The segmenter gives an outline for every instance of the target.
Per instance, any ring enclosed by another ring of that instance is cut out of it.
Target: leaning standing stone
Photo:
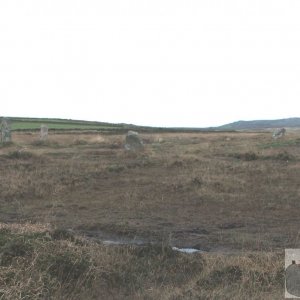
[[[142,141],[139,136],[138,132],[132,131],[128,131],[127,136],[126,134],[125,145],[125,149],[128,150],[139,150],[143,149],[144,146]]]
[[[286,129],[284,128],[279,128],[281,129],[276,129],[273,133],[272,137],[275,139],[280,138],[284,136],[286,132]]]

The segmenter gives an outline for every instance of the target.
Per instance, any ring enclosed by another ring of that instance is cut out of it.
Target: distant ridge
[[[262,130],[270,128],[292,127],[296,128],[300,128],[300,118],[292,118],[273,120],[263,120],[243,121],[239,121],[227,124],[217,127],[208,127],[204,128],[196,127],[163,127],[141,126],[132,124],[118,123],[111,123],[95,121],[90,121],[54,118],[37,118],[15,117],[0,117],[0,122],[2,118],[6,118],[10,121],[12,130],[15,131],[32,131],[40,130],[41,123],[47,125],[50,130],[62,131],[67,130],[88,130],[111,133],[123,133],[129,130],[137,130],[141,132],[208,132],[250,130]]]
[[[220,130],[255,130],[271,128],[290,127],[299,127],[300,129],[300,118],[285,118],[287,119],[267,120],[263,120],[243,121],[239,121],[223,125],[219,127],[216,127]]]

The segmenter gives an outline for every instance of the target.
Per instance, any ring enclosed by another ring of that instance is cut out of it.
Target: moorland
[[[124,132],[101,133],[90,128],[82,131],[60,131],[50,130],[47,141],[40,141],[38,131],[13,131],[13,142],[0,147],[0,218],[1,222],[0,237],[0,299],[282,299],[284,291],[284,249],[300,247],[299,224],[300,131],[296,128],[288,130],[285,137],[274,140],[270,131],[248,132],[146,132],[139,134],[145,145],[142,151],[125,151],[124,146]],[[192,254],[173,251],[172,247],[197,249],[202,251]]]

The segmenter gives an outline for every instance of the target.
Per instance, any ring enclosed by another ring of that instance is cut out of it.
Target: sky
[[[146,0],[0,0],[0,116],[51,117],[156,126],[204,127],[220,125],[239,120],[274,119],[300,116],[300,0],[295,0]]]

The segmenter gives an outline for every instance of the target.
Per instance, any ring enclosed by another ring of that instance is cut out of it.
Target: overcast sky
[[[54,117],[163,126],[188,126],[197,127],[219,125],[237,120],[270,119],[300,116],[300,1],[279,0],[217,0],[41,0],[0,0],[0,116]]]

